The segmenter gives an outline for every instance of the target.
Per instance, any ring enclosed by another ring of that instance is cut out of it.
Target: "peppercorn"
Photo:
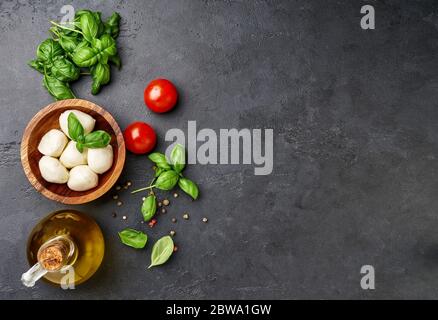
[[[209,222],[207,221],[209,220],[205,217],[201,220],[205,223]]]
[[[122,204],[122,201],[118,201],[117,204],[117,206],[122,206],[123,202]]]
[[[174,193],[173,195],[175,199],[176,198],[178,197],[178,193]]]
[[[167,212],[165,208],[164,207],[161,211],[163,215],[164,214]]]
[[[178,222],[177,221],[177,219],[176,218],[172,218],[172,220],[170,220],[174,223]]]
[[[176,232],[173,230],[171,230],[169,234],[171,235],[169,236],[175,236]]]
[[[177,252],[178,250],[178,246],[174,245],[173,252]]]
[[[170,203],[171,202],[167,199],[164,199],[162,202],[162,203],[164,206],[168,206]]]
[[[158,222],[157,221],[156,219],[152,219],[148,224],[150,228],[151,226],[151,228],[155,226],[154,225]]]
[[[116,190],[119,190],[117,191],[121,190],[122,187],[119,185],[117,185],[116,188]]]
[[[183,219],[188,220],[189,219],[189,215],[190,214],[186,213],[183,215]]]
[[[123,220],[127,220],[127,216],[123,216],[122,218]]]
[[[114,196],[113,194],[113,199],[116,200],[120,197],[116,194]]]
[[[158,207],[161,207],[162,205],[162,203],[160,202],[158,202]]]

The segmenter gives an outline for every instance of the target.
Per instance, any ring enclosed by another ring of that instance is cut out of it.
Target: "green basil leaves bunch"
[[[54,37],[45,40],[38,46],[36,60],[29,61],[28,65],[44,75],[43,84],[51,95],[57,100],[76,98],[70,88],[70,83],[78,80],[81,74],[90,74],[93,81],[91,91],[93,95],[98,94],[102,86],[108,84],[111,78],[111,72],[110,63],[121,69],[121,61],[117,51],[116,39],[119,34],[120,15],[115,12],[106,21],[102,20],[100,12],[94,12],[90,10],[80,10],[75,13],[74,21],[67,26],[51,21],[52,26],[50,30]]]
[[[72,140],[76,142],[76,147],[79,152],[83,152],[84,147],[93,149],[106,147],[111,141],[111,137],[106,131],[100,130],[94,131],[88,134],[84,134],[84,129],[82,125],[76,116],[72,111],[68,116],[68,133]]]
[[[176,185],[187,194],[195,200],[199,197],[199,189],[195,182],[183,176],[182,172],[185,168],[186,153],[184,147],[178,143],[172,151],[169,162],[164,154],[157,152],[151,153],[148,157],[155,164],[154,168],[155,174],[150,186],[133,191],[132,193],[137,193],[142,191],[151,190],[155,188],[166,191],[172,190]],[[145,198],[141,207],[141,211],[144,221],[148,221],[153,218],[157,210],[157,199],[154,193],[152,191],[149,196]]]
[[[186,155],[185,148],[178,143],[173,149],[170,155],[170,161],[168,162],[164,154],[158,153],[153,153],[148,156],[150,160],[155,163],[155,175],[156,179],[154,185],[157,188],[161,190],[172,190],[177,184],[181,189],[195,200],[198,198],[199,190],[196,184],[188,178],[184,177],[182,173],[185,168],[186,160]]]

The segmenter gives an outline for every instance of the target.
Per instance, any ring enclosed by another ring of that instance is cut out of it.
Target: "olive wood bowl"
[[[89,101],[78,99],[69,99],[52,103],[41,110],[34,116],[28,124],[24,132],[21,144],[21,160],[24,171],[29,181],[36,190],[48,198],[66,204],[83,204],[94,200],[100,197],[110,190],[118,180],[123,168],[126,154],[124,141],[122,132],[112,115],[101,107]],[[59,117],[62,112],[72,109],[75,109],[86,113],[92,116],[96,121],[94,130],[103,130],[107,132],[111,135],[111,144],[114,153],[113,158],[113,164],[110,170],[102,174],[98,174],[99,178],[98,186],[92,189],[81,192],[74,191],[68,188],[67,184],[57,184],[48,182],[43,179],[40,172],[38,163],[43,155],[37,149],[39,143],[44,134],[53,129],[60,129],[59,122]]]

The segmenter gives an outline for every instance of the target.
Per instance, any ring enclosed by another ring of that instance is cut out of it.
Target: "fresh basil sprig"
[[[161,238],[154,244],[151,255],[151,263],[149,267],[147,268],[164,264],[169,259],[173,252],[174,248],[174,244],[172,238],[169,236],[165,236]]]
[[[198,198],[199,194],[198,186],[192,181],[182,176],[182,172],[185,168],[185,164],[186,154],[185,149],[182,145],[178,144],[172,149],[170,159],[171,157],[170,164],[167,160],[164,154],[157,152],[151,153],[148,158],[155,163],[155,177],[153,182],[150,186],[133,191],[130,193],[135,193],[155,188],[167,191],[171,190],[178,184],[182,191],[183,191],[195,200]]]
[[[93,149],[106,147],[111,141],[111,136],[106,132],[102,130],[98,130],[85,135],[84,134],[84,129],[82,125],[75,114],[72,111],[68,116],[68,132],[71,139],[76,142],[76,147],[79,152],[83,152],[84,147]]]
[[[141,249],[145,247],[148,238],[146,234],[140,231],[135,230],[135,229],[128,228],[123,230],[118,233],[121,241],[124,244],[137,249]]]

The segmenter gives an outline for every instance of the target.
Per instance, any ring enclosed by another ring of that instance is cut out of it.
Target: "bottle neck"
[[[75,261],[77,257],[77,247],[69,235],[59,235],[45,242],[39,249],[37,255],[37,263],[33,266],[25,273],[23,274],[21,279],[24,285],[30,287],[34,286],[37,280],[38,280],[49,272],[59,272],[65,267],[72,265]]]

